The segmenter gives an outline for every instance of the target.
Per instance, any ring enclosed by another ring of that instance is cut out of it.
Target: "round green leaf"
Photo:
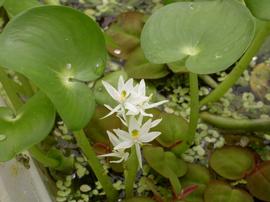
[[[139,79],[156,79],[161,78],[169,74],[169,72],[167,68],[164,64],[151,64],[145,57],[143,53],[141,48],[138,48],[130,54],[125,65],[125,70],[129,76],[129,77]]]
[[[247,6],[251,11],[254,16],[263,20],[270,20],[270,1],[268,0],[245,0],[245,2]]]
[[[10,109],[6,108],[0,108],[0,138],[0,157],[0,162],[7,161],[13,158],[17,154],[27,149],[43,140],[47,136],[51,130],[54,124],[55,116],[55,111],[53,106],[50,100],[42,93],[40,92],[35,95],[24,105],[23,105],[15,116]]]
[[[205,74],[217,72],[226,69],[231,65],[244,53],[254,36],[254,21],[248,9],[242,4],[235,0],[218,0],[216,1],[180,2],[169,4],[160,9],[153,14],[146,23],[141,36],[141,44],[146,57],[150,62],[158,64],[175,62],[181,60],[185,60],[186,67],[189,71],[200,74]]]
[[[251,194],[257,198],[262,200],[265,201],[270,202],[270,161],[269,161],[262,163],[256,170],[256,171],[246,178],[247,182],[248,182],[247,187]]]
[[[204,201],[207,202],[253,202],[253,198],[246,192],[244,190],[238,189],[233,189],[228,185],[221,181],[214,181],[210,183],[207,188],[204,195]]]
[[[95,80],[103,73],[106,59],[106,50],[103,35],[97,24],[87,16],[78,11],[66,7],[56,6],[43,6],[28,10],[15,18],[7,25],[0,37],[0,44],[1,48],[0,57],[0,65],[22,73],[31,80],[51,99],[62,119],[71,130],[78,130],[82,128],[87,124],[93,113],[95,106],[94,97],[88,87],[82,82]]]
[[[232,146],[230,147],[226,147],[219,149],[215,150],[211,156],[210,161],[210,165],[214,171],[218,173],[221,176],[227,179],[234,180],[238,180],[244,177],[248,174],[254,169],[255,163],[255,159],[253,153],[246,149],[241,147],[236,147]]]

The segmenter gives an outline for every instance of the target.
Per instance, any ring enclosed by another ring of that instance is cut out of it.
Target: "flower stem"
[[[198,82],[198,78],[197,74],[193,73],[190,72],[189,75],[190,93],[191,102],[190,103],[190,110],[191,108],[190,114],[190,118],[188,130],[188,137],[189,137],[188,141],[190,144],[193,140],[196,132],[197,124],[199,116],[199,95]]]
[[[205,122],[219,128],[233,130],[239,130],[252,132],[253,131],[270,132],[270,120],[269,118],[265,119],[236,119],[224,117],[219,116],[211,114],[207,112],[203,112],[200,114],[200,118]]]
[[[236,65],[234,68],[221,84],[218,85],[208,96],[201,100],[200,105],[201,106],[211,102],[214,102],[221,98],[237,81],[248,66],[254,55],[257,53],[269,34],[270,34],[270,23],[265,21],[261,21],[257,20],[257,29],[255,37],[252,42],[248,49],[240,60]]]
[[[96,154],[89,142],[83,130],[82,130],[74,132],[74,133],[77,143],[77,144],[81,149],[84,154],[87,158],[87,160],[90,166],[97,177],[97,178],[101,184],[107,196],[109,202],[113,202],[117,201],[117,193],[115,189],[113,188],[112,183],[112,182],[105,172],[102,165],[101,164],[96,156]]]
[[[127,162],[125,162],[124,167],[125,184],[125,188],[126,198],[128,199],[133,197],[133,189],[135,181],[138,168],[138,163],[135,146],[134,145],[131,149],[131,153]]]
[[[38,146],[34,146],[30,148],[29,151],[30,152],[32,157],[33,157],[44,166],[46,167],[55,168],[60,165],[60,162],[57,160],[53,158],[48,157]]]

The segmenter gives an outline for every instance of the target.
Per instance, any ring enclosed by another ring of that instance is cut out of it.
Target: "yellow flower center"
[[[121,100],[124,101],[126,99],[127,93],[124,89],[121,93]]]
[[[132,138],[136,139],[137,138],[141,135],[140,134],[138,130],[133,130],[131,133]]]

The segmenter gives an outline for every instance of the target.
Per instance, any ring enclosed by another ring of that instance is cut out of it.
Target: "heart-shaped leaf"
[[[203,202],[203,200],[204,192],[211,178],[211,176],[208,169],[198,164],[188,164],[188,170],[184,177],[181,178],[181,183],[183,187],[187,187],[189,186],[196,185],[197,187],[193,192],[186,197],[185,196],[185,201],[188,202]]]
[[[51,99],[62,119],[71,130],[78,130],[84,127],[88,122],[94,111],[95,105],[94,98],[90,90],[83,82],[95,80],[103,73],[106,59],[106,50],[103,35],[97,24],[87,16],[78,11],[70,8],[58,6],[43,6],[31,9],[23,13],[9,22],[0,37],[0,44],[1,48],[0,57],[0,65],[22,73],[31,80]]]
[[[246,180],[248,181],[247,187],[251,194],[257,198],[264,201],[270,202],[270,161],[269,161],[261,164],[256,170],[256,171],[249,176],[248,176]]]
[[[188,124],[186,120],[180,116],[177,116],[173,114],[169,114],[158,110],[151,110],[151,113],[154,114],[154,119],[158,119],[162,118],[162,122],[157,126],[155,128],[156,130],[161,132],[161,134],[157,139],[158,142],[163,146],[169,148],[178,156],[180,156],[187,148],[187,142],[188,138],[187,134]]]
[[[2,137],[0,141],[0,162],[7,161],[11,159],[17,154],[27,149],[43,140],[47,136],[51,130],[54,124],[55,116],[55,109],[50,101],[43,93],[39,92],[31,98],[29,100],[26,104],[22,106],[15,116],[10,109],[1,107],[0,110],[0,136]]]
[[[270,1],[268,0],[245,0],[245,2],[247,6],[251,11],[254,16],[261,19],[266,20],[270,20]]]
[[[167,75],[169,72],[167,68],[164,64],[151,64],[145,57],[143,53],[141,48],[139,47],[130,54],[125,65],[125,70],[129,76],[129,77],[133,78],[142,79],[156,79],[161,78]]]
[[[180,193],[181,189],[181,186],[178,180],[178,177],[180,177],[184,175],[187,171],[187,166],[185,162],[181,159],[177,158],[172,152],[166,152],[160,147],[154,147],[148,146],[143,148],[143,150],[144,156],[149,165],[157,172],[164,177],[169,179],[176,193]]]
[[[232,146],[230,147],[226,147],[219,149],[215,150],[211,156],[210,160],[210,164],[211,168],[221,176],[227,179],[234,180],[238,180],[244,177],[248,174],[253,170],[255,165],[255,161],[254,154],[245,148]]]
[[[38,6],[42,6],[41,5],[38,1],[39,0],[19,0],[21,1],[15,0],[5,0],[4,5],[4,7],[8,14],[10,18],[11,18],[24,11],[25,10]]]
[[[253,202],[253,198],[246,192],[244,190],[238,189],[233,189],[228,185],[225,183],[221,181],[212,181],[208,186],[206,190],[205,189],[204,200],[206,202]]]
[[[181,60],[185,60],[185,65],[189,71],[200,74],[205,74],[217,72],[226,69],[236,61],[245,51],[253,38],[255,28],[253,19],[248,9],[241,3],[235,0],[217,0],[219,1],[178,2],[164,6],[153,14],[146,23],[142,32],[141,39],[141,45],[146,57],[150,62],[158,64],[175,62]]]

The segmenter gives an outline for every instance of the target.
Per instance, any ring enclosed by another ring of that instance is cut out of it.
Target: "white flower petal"
[[[140,83],[138,87],[138,93],[143,96],[146,94],[145,86],[145,82],[143,78],[140,82]]]
[[[110,116],[115,113],[118,113],[121,107],[120,103],[119,105],[118,105],[114,108],[112,108],[108,105],[103,105],[108,109],[112,111],[108,113],[108,114],[101,118],[102,119],[106,118]]]
[[[113,130],[118,137],[122,140],[130,140],[131,138],[128,132],[125,131],[120,129],[113,129]]]
[[[120,96],[117,90],[111,85],[107,82],[106,81],[102,81],[102,83],[106,90],[114,100],[119,101],[120,97]]]
[[[142,168],[142,158],[140,146],[139,144],[135,144],[136,153],[138,161],[140,168]]]
[[[141,137],[140,135],[139,141],[141,141],[143,143],[151,142],[152,141],[162,133],[160,132],[150,132],[150,133],[142,135]]]
[[[130,117],[129,128],[129,133],[130,133],[134,130],[138,130],[139,131],[140,130],[140,126],[138,122],[134,116],[132,116]]]
[[[156,103],[148,104],[145,106],[145,109],[155,108],[156,107],[163,104],[168,102],[168,100],[164,100]]]
[[[151,128],[155,127],[163,120],[161,119],[156,119],[158,120],[154,120],[151,124]]]
[[[142,133],[140,134],[147,134],[151,128],[152,122],[150,118],[149,120],[145,122],[141,128],[140,132]]]
[[[126,140],[122,142],[113,148],[115,149],[113,150],[126,149],[132,147],[134,143],[132,140]]]
[[[115,146],[117,145],[121,142],[120,141],[112,132],[108,131],[107,132],[108,136],[110,140],[110,141],[114,147]]]
[[[121,92],[123,89],[125,85],[124,80],[122,75],[121,75],[118,80],[118,92]]]

